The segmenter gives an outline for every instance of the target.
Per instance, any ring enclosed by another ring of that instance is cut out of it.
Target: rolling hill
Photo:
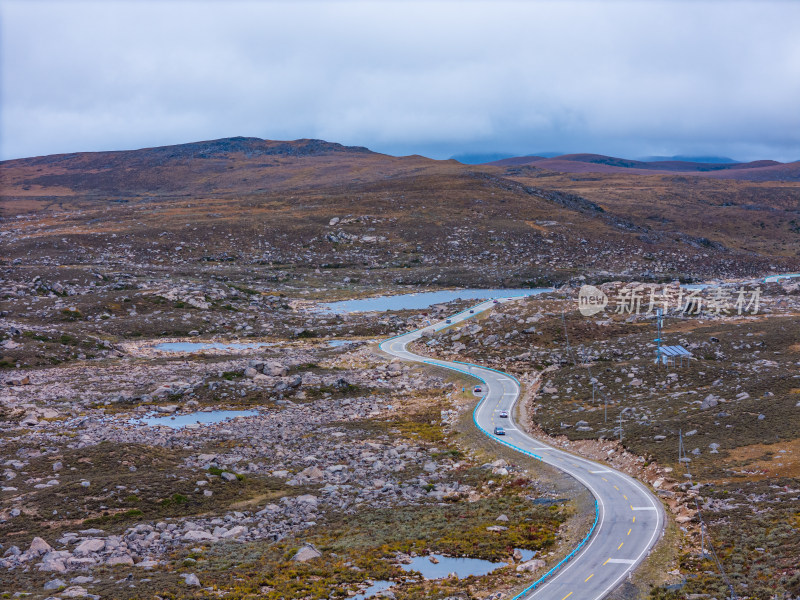
[[[6,263],[17,261],[38,269],[43,263],[112,261],[120,265],[189,265],[223,256],[237,264],[283,265],[281,269],[298,272],[331,264],[358,272],[358,278],[429,285],[510,285],[557,282],[576,277],[669,279],[726,276],[756,276],[776,270],[793,271],[800,269],[800,187],[795,180],[765,181],[720,177],[727,174],[780,174],[800,164],[717,164],[712,171],[674,161],[650,163],[583,154],[549,158],[527,157],[478,166],[414,156],[396,157],[319,140],[274,141],[240,137],[140,150],[65,154],[0,162],[2,235],[8,249]]]

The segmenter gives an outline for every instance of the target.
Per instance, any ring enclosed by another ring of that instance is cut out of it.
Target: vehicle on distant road
[[[470,314],[474,314],[474,310],[472,309],[470,309],[469,312]]]
[[[505,432],[503,427],[497,426],[494,429],[494,433],[496,436],[500,436],[505,435]]]
[[[482,391],[482,390],[481,386],[475,386],[473,390],[474,393],[481,393]]]
[[[499,417],[502,418],[508,418],[508,412],[506,411],[502,411],[499,413]]]
[[[449,324],[453,323],[452,322],[452,320],[448,318],[447,320],[446,318],[446,323]]]

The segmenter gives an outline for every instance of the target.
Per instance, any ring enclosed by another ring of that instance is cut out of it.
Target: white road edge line
[[[603,597],[618,585],[623,578],[633,571],[633,567],[641,562],[645,556],[649,554],[653,546],[654,540],[663,534],[663,507],[657,507],[653,500],[652,494],[642,483],[635,479],[615,470],[606,470],[612,474],[618,476],[639,489],[643,493],[650,503],[651,507],[640,507],[640,510],[655,510],[657,514],[657,526],[653,531],[644,549],[633,559],[625,559],[630,561],[631,568],[623,570],[622,574],[593,599],[598,600]],[[559,579],[572,567],[579,562],[578,559],[586,553],[599,536],[605,522],[605,506],[602,499],[595,489],[581,476],[565,467],[557,467],[583,484],[590,492],[598,502],[598,521],[594,534],[588,542],[575,556],[575,560],[568,562],[565,567],[537,589],[532,591],[526,598],[530,599]],[[596,466],[597,463],[578,457],[562,450],[548,447],[538,449],[555,450],[566,457],[587,465]],[[420,357],[405,350],[407,343],[421,337],[417,335],[402,344],[402,349],[408,359],[419,363],[424,357]],[[471,371],[477,370],[477,374],[491,372],[496,375],[500,372],[474,365],[459,365],[459,367],[466,367]],[[449,364],[441,364],[445,361],[428,362],[440,367],[463,372],[463,368],[454,367]],[[512,403],[512,409],[519,399],[519,386],[514,383],[516,397]],[[522,431],[521,436],[531,442],[537,441]],[[513,381],[507,377],[495,377],[499,381]],[[486,303],[488,309],[492,304]],[[480,402],[485,402],[485,396]],[[394,344],[390,348],[394,351]],[[481,411],[480,404],[477,411]]]

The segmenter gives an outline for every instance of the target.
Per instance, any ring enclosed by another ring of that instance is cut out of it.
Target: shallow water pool
[[[375,582],[361,593],[350,597],[346,600],[365,600],[374,596],[379,592],[388,589],[394,585],[392,581],[384,581],[380,580]]]
[[[192,425],[205,425],[219,423],[241,417],[255,416],[259,414],[256,410],[217,410],[216,411],[202,412],[202,411],[179,415],[161,416],[149,416],[139,419],[134,420],[133,423],[137,425],[158,426],[166,426],[175,429],[180,429]]]
[[[459,299],[466,300],[483,300],[517,296],[529,296],[551,291],[551,288],[535,288],[533,289],[472,289],[450,290],[381,296],[328,303],[319,305],[323,311],[337,313],[423,309],[433,305]]]
[[[435,554],[433,556],[438,559],[439,563],[432,563],[427,555],[413,558],[411,564],[400,564],[401,568],[406,571],[415,571],[421,573],[425,579],[440,579],[445,578],[451,573],[455,573],[460,580],[469,576],[483,576],[497,569],[507,566],[506,562],[493,562],[481,559],[448,557]]]
[[[223,350],[228,351],[233,350],[252,349],[262,347],[272,346],[275,345],[267,342],[238,342],[232,343],[210,342],[165,342],[156,345],[152,348],[165,352],[186,353],[196,352],[206,350]]]

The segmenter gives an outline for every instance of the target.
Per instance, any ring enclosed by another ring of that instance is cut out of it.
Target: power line
[[[578,366],[574,350],[570,344],[565,319],[565,313],[562,309],[561,317],[567,349],[568,353],[572,356],[573,362],[576,367]],[[596,380],[591,371],[588,361],[582,360],[581,365],[585,367],[589,376],[589,380],[592,386],[592,390],[593,402],[595,398],[596,384]],[[603,392],[601,392],[604,402],[604,423],[607,422],[607,412],[608,396]]]
[[[729,589],[731,600],[738,600],[732,584],[727,575],[722,564],[715,551],[709,534],[707,541],[711,554],[724,582]],[[701,529],[701,549],[702,557],[705,558],[704,543],[706,540],[705,532],[709,529],[703,518],[699,503],[697,497],[693,497]],[[679,457],[679,461],[684,463],[690,483],[693,479],[689,466],[689,459],[686,455],[685,448],[682,437],[682,430],[679,430],[679,447],[678,451]]]

